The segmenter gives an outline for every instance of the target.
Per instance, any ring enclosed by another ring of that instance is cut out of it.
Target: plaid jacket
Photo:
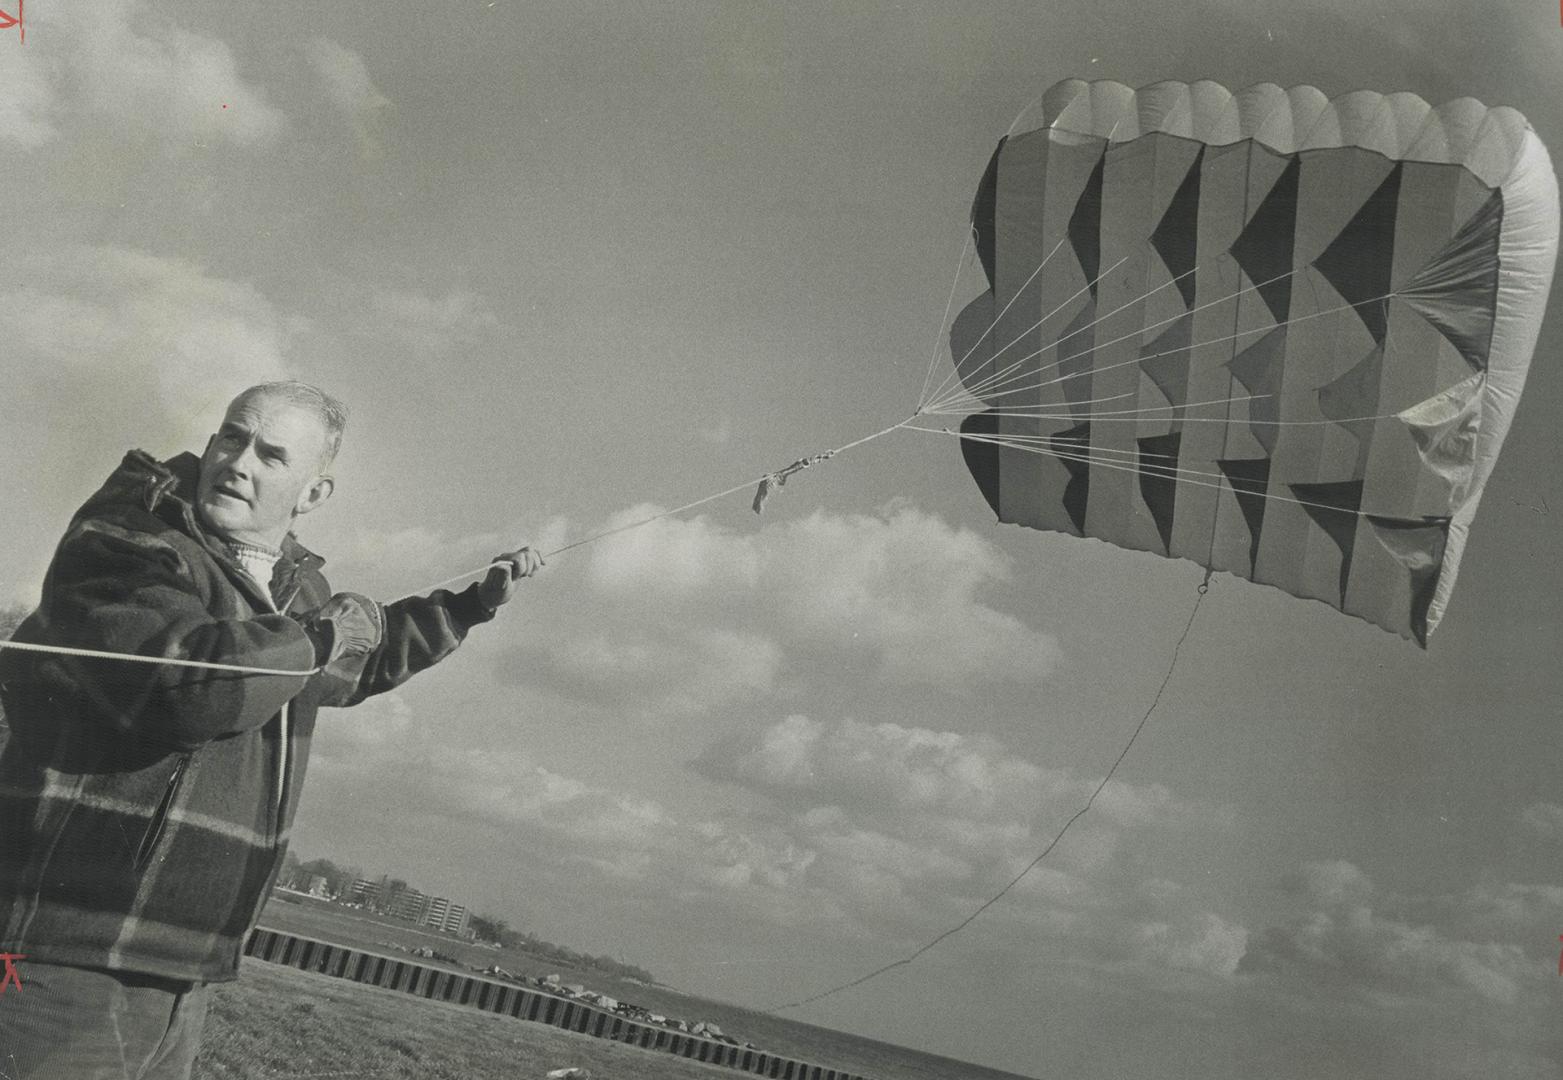
[[[280,867],[305,770],[318,706],[351,704],[392,688],[455,650],[471,626],[492,617],[472,586],[458,595],[444,590],[384,607],[386,635],[355,683],[327,676],[239,675],[196,669],[0,649],[0,697],[10,734],[0,752],[0,949],[40,961],[201,981],[235,978],[240,951]],[[163,463],[135,450],[74,516],[46,574],[40,606],[16,631],[14,640],[301,671],[314,667],[314,648],[293,615],[315,609],[331,595],[318,558],[288,537],[267,594],[200,524],[191,505],[199,460],[189,453]]]

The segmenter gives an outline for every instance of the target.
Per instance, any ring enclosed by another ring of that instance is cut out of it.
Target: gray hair
[[[272,397],[314,414],[323,425],[326,435],[326,443],[321,462],[321,469],[328,468],[339,451],[348,416],[347,407],[341,401],[312,385],[297,380],[285,380],[263,383],[249,387],[234,398],[230,408],[245,400],[256,397]]]

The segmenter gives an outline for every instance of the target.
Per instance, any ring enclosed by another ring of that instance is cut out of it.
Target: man
[[[329,469],[339,447],[346,414],[334,399],[302,383],[270,383],[240,393],[199,459],[187,453],[163,463],[135,450],[73,517],[46,575],[40,605],[16,631],[16,641],[260,669],[262,673],[0,649],[0,700],[11,735],[0,753],[0,952],[18,955],[23,988],[0,994],[0,1075],[38,1080],[144,1080],[189,1076],[205,1015],[209,983],[235,979],[243,942],[256,922],[284,856],[319,706],[348,706],[394,687],[454,651],[472,626],[488,620],[542,560],[528,548],[502,555],[480,584],[383,606],[352,593],[331,594],[316,557],[293,539],[294,520],[322,506],[334,489]]]

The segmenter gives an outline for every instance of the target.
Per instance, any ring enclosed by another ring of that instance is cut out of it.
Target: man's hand
[[[544,564],[541,555],[530,547],[524,546],[517,550],[496,556],[492,567],[479,587],[479,599],[491,611],[496,610],[511,598],[515,580],[533,576]]]
[[[355,678],[362,659],[379,645],[383,635],[384,619],[379,606],[373,601],[354,593],[337,593],[316,611],[303,614],[301,621],[316,647],[316,664],[329,670],[352,668],[351,677]],[[350,674],[344,670],[335,673]]]

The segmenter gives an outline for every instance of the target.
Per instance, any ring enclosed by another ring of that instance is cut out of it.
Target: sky
[[[1563,26],[1546,1],[1074,0],[1040,3],[228,3],[31,0],[25,41],[0,31],[0,258],[1,602],[30,602],[68,516],[133,446],[164,456],[201,446],[233,393],[283,375],[319,383],[353,408],[332,502],[299,526],[337,587],[394,599],[528,539],[549,550],[725,489],[900,422],[950,366],[941,320],[983,286],[960,262],[972,196],[997,139],[1057,79],[1272,81],[1515,105],[1552,146],[1563,146]],[[673,986],[755,1008],[792,1003],[907,955],[999,893],[1086,800],[1155,696],[1197,597],[1197,566],[996,523],[950,441],[897,430],[795,476],[756,517],[746,492],[560,554],[446,663],[359,709],[322,714],[293,850],[396,875],[549,939],[647,967]],[[1043,863],[975,921],[909,966],[786,1015],[1035,1077],[1555,1077],[1563,1069],[1557,936],[1563,932],[1563,688],[1557,415],[1563,399],[1555,302],[1515,422],[1476,520],[1451,608],[1427,651],[1320,605],[1217,574],[1151,720],[1102,796]]]

